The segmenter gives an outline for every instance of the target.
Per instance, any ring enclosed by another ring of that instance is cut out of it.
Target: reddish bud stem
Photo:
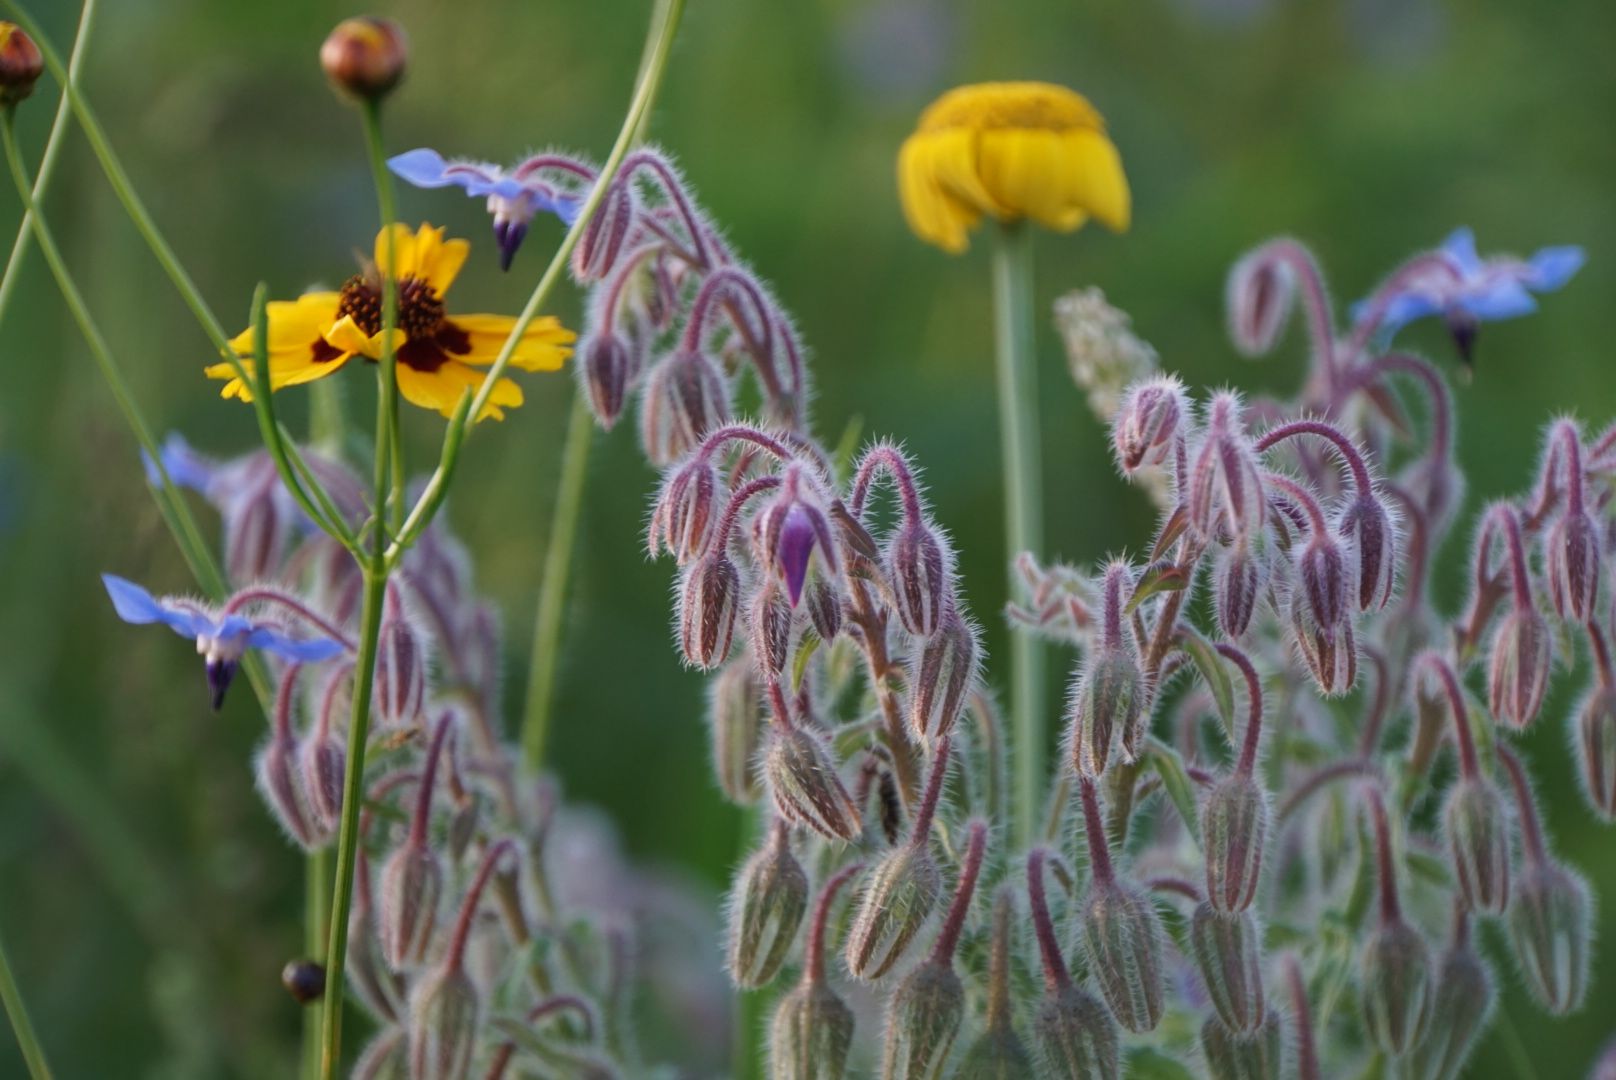
[[[1506,745],[1500,742],[1495,745],[1496,755],[1503,764],[1509,775],[1513,792],[1516,798],[1522,829],[1523,844],[1528,862],[1535,866],[1542,866],[1546,861],[1546,848],[1543,831],[1524,766],[1517,755]]]
[[[489,848],[475,878],[466,892],[445,958],[444,967],[447,971],[458,970],[463,964],[465,951],[483,893],[501,861],[508,855],[515,856],[517,852],[515,840],[507,838],[499,841]]]
[[[970,824],[966,851],[957,888],[930,957],[930,962],[946,966],[951,964],[963,929],[980,871],[985,851],[987,836],[987,824],[977,819]]]
[[[950,764],[951,737],[946,735],[938,740],[933,764],[921,802],[914,818],[910,844],[915,847],[922,847],[927,843],[941,794],[942,786]]]
[[[1461,775],[1470,780],[1478,775],[1479,765],[1473,737],[1468,718],[1468,710],[1457,676],[1446,660],[1437,653],[1428,651],[1419,656],[1414,663],[1416,672],[1425,667],[1435,672],[1442,684],[1449,703],[1459,751]]]
[[[446,713],[439,721],[428,753],[420,786],[417,795],[417,803],[411,823],[409,843],[412,847],[422,848],[426,846],[437,773],[443,749],[452,725],[452,714]]]
[[[1063,991],[1071,985],[1070,973],[1064,960],[1048,909],[1044,883],[1044,867],[1047,851],[1042,848],[1034,848],[1027,857],[1027,883],[1030,913],[1044,968],[1046,987],[1053,992]]]
[[[1376,838],[1376,858],[1379,883],[1380,912],[1382,925],[1394,924],[1401,921],[1401,911],[1396,879],[1396,864],[1387,812],[1380,788],[1376,786],[1369,789],[1370,807]]]
[[[1099,807],[1096,785],[1090,777],[1080,775],[1079,783],[1090,862],[1096,885],[1109,886],[1114,880],[1104,822]]]
[[[1244,736],[1236,769],[1236,776],[1249,779],[1255,767],[1261,732],[1263,705],[1263,698],[1260,680],[1256,671],[1250,660],[1242,650],[1228,643],[1220,643],[1215,646],[1219,653],[1236,665],[1241,671],[1247,683],[1249,702],[1248,724]]]
[[[1345,434],[1333,425],[1313,420],[1299,420],[1284,424],[1266,433],[1256,444],[1256,451],[1264,452],[1283,440],[1307,434],[1319,436],[1332,443],[1352,474],[1354,487],[1358,494],[1368,494],[1373,486],[1368,468],[1359,450]]]
[[[804,983],[808,985],[822,984],[825,980],[824,948],[826,928],[832,904],[839,889],[864,868],[864,863],[855,863],[842,869],[827,881],[823,887],[814,910],[804,954]]]
[[[1318,1057],[1312,1018],[1300,965],[1292,953],[1286,957],[1285,972],[1297,1034],[1298,1061],[1297,1066],[1299,1080],[1320,1080]]]

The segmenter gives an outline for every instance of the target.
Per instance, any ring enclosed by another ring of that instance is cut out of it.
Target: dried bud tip
[[[404,74],[408,51],[408,41],[403,29],[394,21],[377,17],[363,16],[344,20],[327,37],[320,50],[320,60],[327,77],[336,88],[360,100],[375,101],[387,95],[398,83]]]

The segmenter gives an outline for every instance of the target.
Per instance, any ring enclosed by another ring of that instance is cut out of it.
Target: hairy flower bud
[[[664,547],[673,554],[681,566],[707,553],[721,515],[719,505],[728,500],[728,493],[714,466],[709,462],[698,457],[672,472],[664,482],[653,510],[648,533],[648,547],[654,558]]]
[[[407,37],[398,23],[388,19],[367,16],[346,19],[333,30],[323,43],[320,52],[320,61],[327,77],[336,88],[358,99],[373,100],[386,96],[398,83],[404,74],[408,51]]]
[[[631,178],[618,176],[608,188],[596,212],[587,224],[572,254],[571,267],[574,278],[580,283],[598,282],[610,275],[616,264],[634,224],[637,210]]]
[[[30,96],[43,70],[43,58],[37,46],[29,35],[14,23],[0,20],[0,107],[11,107]]]
[[[634,373],[634,359],[628,343],[609,327],[603,327],[580,346],[580,378],[592,411],[602,429],[610,431],[621,416],[629,384]]]
[[[718,365],[703,353],[692,351],[675,351],[657,362],[645,376],[640,413],[640,432],[645,455],[655,467],[666,468],[694,448],[707,432],[729,421],[730,413],[729,387]]]
[[[842,599],[837,590],[830,582],[820,578],[809,585],[806,595],[810,621],[821,640],[828,643],[839,634],[843,623]]]
[[[302,775],[298,767],[300,752],[299,742],[294,735],[272,736],[259,751],[255,763],[255,779],[260,794],[276,819],[289,836],[306,850],[312,850],[324,843],[328,835],[313,819],[306,806],[306,797],[302,789]]]
[[[1586,795],[1595,812],[1606,821],[1616,820],[1616,690],[1597,686],[1585,696],[1574,714],[1576,726],[1574,743]]]
[[[912,730],[922,739],[934,739],[947,734],[956,720],[977,676],[978,650],[975,628],[951,608],[923,648],[911,688],[910,721]]]
[[[362,1050],[350,1076],[350,1080],[405,1080],[409,1077],[408,1048],[408,1037],[404,1029],[394,1026],[382,1029]]]
[[[254,490],[226,504],[222,517],[225,553],[225,570],[230,581],[239,584],[262,581],[273,576],[285,558],[287,540],[291,532],[291,522],[283,511],[278,483],[272,470]]]
[[[341,821],[346,763],[346,750],[342,741],[327,730],[312,735],[304,740],[299,753],[300,779],[308,810],[324,836],[334,835]]]
[[[443,890],[444,873],[439,856],[427,845],[407,842],[393,851],[383,865],[379,884],[381,941],[385,958],[394,971],[419,963],[423,958],[436,926],[440,898]]]
[[[389,1021],[398,1020],[404,998],[403,979],[391,969],[384,956],[379,922],[372,895],[368,859],[361,855],[356,874],[355,898],[350,911],[347,951],[347,976],[349,988],[363,1005],[378,1019]]]
[[[1037,1075],[1028,1049],[1012,1028],[985,1030],[970,1044],[953,1075],[955,1080],[1021,1080]]]
[[[801,728],[782,730],[777,725],[771,734],[764,756],[764,771],[778,812],[788,821],[804,825],[830,839],[849,841],[858,835],[860,825],[857,808],[838,775],[834,761],[815,735]]]
[[[891,850],[869,871],[847,939],[845,962],[851,974],[860,979],[875,980],[889,973],[934,912],[943,890],[942,876],[932,854],[929,841],[907,843]]]
[[[1270,352],[1285,326],[1293,305],[1295,278],[1288,266],[1265,247],[1249,253],[1234,264],[1226,284],[1226,304],[1231,338],[1237,349],[1249,358]]]
[[[1349,578],[1346,557],[1335,538],[1326,534],[1313,536],[1297,556],[1297,575],[1312,622],[1322,628],[1336,628],[1346,619],[1349,609]]]
[[[951,607],[953,587],[950,559],[934,530],[921,520],[906,520],[891,539],[887,554],[888,571],[891,581],[895,608],[905,629],[916,636],[925,637],[935,632]]]
[[[708,712],[714,773],[726,798],[738,805],[749,805],[756,800],[761,789],[761,779],[758,774],[757,759],[763,731],[760,686],[750,658],[741,657],[725,666],[711,683]]]
[[[728,969],[732,979],[743,989],[757,989],[772,981],[786,958],[808,906],[809,885],[806,873],[790,850],[785,824],[778,821],[770,841],[748,859],[735,881],[729,909]]]
[[[784,590],[771,578],[757,590],[753,598],[748,624],[752,655],[763,674],[777,678],[784,673],[790,660],[793,631],[793,612]]]
[[[1153,1030],[1161,1019],[1163,1004],[1163,981],[1159,919],[1147,895],[1118,881],[1095,881],[1084,908],[1081,931],[1092,975],[1111,1011],[1122,1026],[1135,1034]]]
[[[1443,818],[1460,894],[1471,908],[1489,914],[1503,913],[1509,899],[1510,849],[1509,819],[1502,797],[1495,787],[1478,776],[1458,778],[1447,797]]]
[[[1492,640],[1489,658],[1488,681],[1489,709],[1496,718],[1518,729],[1528,726],[1536,717],[1541,707],[1548,683],[1551,660],[1550,631],[1547,621],[1532,608],[1516,606],[1500,621]]]
[[[1432,1080],[1457,1080],[1478,1037],[1489,1021],[1496,997],[1496,990],[1486,964],[1468,943],[1459,943],[1445,952],[1439,963],[1430,1021],[1426,1035],[1410,1060],[1409,1075]]]
[[[735,564],[723,551],[713,551],[686,569],[682,586],[679,624],[680,642],[685,662],[691,666],[706,670],[716,667],[729,657],[741,594],[740,574]]]
[[[462,1080],[468,1075],[480,1020],[481,1004],[475,984],[461,966],[448,966],[433,972],[420,982],[412,998],[409,1043],[410,1080]]]
[[[1222,392],[1211,399],[1205,435],[1194,456],[1189,483],[1188,503],[1190,520],[1199,535],[1208,540],[1226,538],[1237,544],[1251,544],[1261,531],[1266,515],[1266,502],[1256,455],[1243,429],[1238,396]]]
[[[1600,581],[1601,545],[1599,529],[1586,511],[1565,513],[1551,529],[1545,541],[1546,569],[1551,598],[1556,615],[1580,623],[1592,618],[1596,605]]]
[[[1360,955],[1360,1001],[1366,1028],[1374,1043],[1390,1058],[1401,1057],[1411,1051],[1422,1038],[1430,1015],[1432,968],[1426,944],[1420,933],[1398,917],[1383,921],[1370,935]]]
[[[1221,914],[1211,904],[1202,902],[1193,914],[1190,931],[1191,951],[1218,1017],[1232,1034],[1245,1035],[1256,1030],[1263,1020],[1266,1012],[1261,975],[1260,934],[1249,912],[1230,915]]]
[[[1506,917],[1510,940],[1525,983],[1540,1006],[1554,1015],[1564,1015],[1580,1007],[1586,988],[1590,941],[1591,904],[1589,890],[1580,875],[1548,859],[1534,865],[1531,860],[1517,880],[1514,898]]]
[[[1214,563],[1213,574],[1213,603],[1219,626],[1227,638],[1238,639],[1250,627],[1264,583],[1263,562],[1245,546],[1220,549]]]
[[[1352,503],[1343,511],[1336,530],[1349,547],[1355,564],[1350,575],[1356,583],[1356,594],[1353,598],[1358,608],[1365,611],[1386,607],[1392,596],[1395,583],[1397,558],[1395,529],[1391,517],[1382,501],[1371,492],[1359,492]]]
[[[771,1023],[769,1043],[770,1076],[776,1080],[841,1080],[846,1074],[846,1065],[854,1032],[855,1018],[852,1012],[826,982],[805,980],[782,998]]]
[[[1279,1080],[1284,1074],[1284,1043],[1283,1032],[1276,1013],[1269,1011],[1261,1028],[1252,1036],[1230,1032],[1216,1016],[1207,1018],[1201,1029],[1201,1044],[1209,1076],[1213,1080]]]
[[[1311,606],[1300,591],[1291,600],[1291,626],[1295,643],[1318,689],[1328,697],[1347,693],[1355,683],[1357,667],[1357,649],[1352,620],[1344,619],[1332,627],[1326,627],[1315,621]]]
[[[1176,376],[1164,375],[1133,384],[1127,391],[1112,424],[1112,443],[1120,469],[1126,475],[1130,475],[1142,467],[1166,464],[1189,409],[1183,385]]]
[[[373,692],[374,715],[382,725],[392,728],[413,725],[420,716],[426,693],[426,655],[420,636],[405,616],[395,591],[390,591],[379,633]]]
[[[1254,902],[1259,884],[1268,825],[1269,811],[1264,794],[1250,776],[1236,774],[1220,780],[1208,791],[1201,809],[1202,845],[1205,856],[1205,875],[1208,903],[1217,912],[1228,915],[1246,911]]]
[[[824,571],[834,575],[839,572],[839,563],[828,517],[815,498],[805,496],[803,490],[809,483],[798,470],[788,471],[779,493],[754,519],[754,544],[759,560],[784,586],[791,606],[795,608],[800,601],[809,579],[809,571],[816,551]]]
[[[1119,1039],[1115,1021],[1100,1000],[1069,982],[1045,995],[1034,1018],[1033,1032],[1045,1070],[1041,1075],[1068,1080],[1118,1080],[1121,1076]]]
[[[1136,759],[1148,719],[1149,687],[1136,656],[1131,648],[1099,645],[1089,656],[1075,684],[1068,707],[1073,763],[1080,775],[1099,777],[1105,771],[1113,743],[1120,740],[1124,758],[1130,762]]]
[[[888,1011],[882,1074],[883,1080],[929,1080],[940,1075],[961,1025],[964,1013],[964,992],[960,980],[949,964],[928,960],[920,965],[900,983],[891,1000]]]

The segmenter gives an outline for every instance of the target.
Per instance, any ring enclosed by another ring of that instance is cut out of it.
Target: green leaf
[[[1404,852],[1405,863],[1413,875],[1444,888],[1450,888],[1453,883],[1446,861],[1427,852],[1410,849]]]
[[[1235,725],[1233,685],[1225,665],[1212,643],[1188,625],[1183,625],[1181,631],[1183,635],[1179,647],[1195,664],[1214,699],[1231,747],[1237,746]]]
[[[1162,781],[1164,789],[1185,823],[1194,842],[1199,846],[1201,840],[1195,787],[1187,773],[1181,758],[1176,750],[1152,736],[1147,743],[1150,763]]]
[[[1132,1080],[1195,1080],[1195,1075],[1187,1067],[1152,1047],[1138,1046],[1127,1049],[1125,1075]]]
[[[791,685],[794,693],[800,689],[809,662],[822,640],[814,629],[810,628],[804,630],[793,664]]]
[[[1181,591],[1189,585],[1190,575],[1179,565],[1170,561],[1158,561],[1145,568],[1128,599],[1123,614],[1132,614],[1145,599],[1162,592]]]

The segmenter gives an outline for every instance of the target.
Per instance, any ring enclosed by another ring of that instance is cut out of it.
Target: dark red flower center
[[[469,335],[447,317],[443,300],[432,286],[418,278],[408,277],[399,282],[398,325],[408,339],[398,348],[397,361],[419,371],[434,372],[455,355],[465,355],[472,350]],[[383,316],[380,282],[371,274],[359,274],[349,279],[341,289],[337,317],[351,316],[358,327],[369,336],[382,330]],[[311,345],[313,360],[317,363],[329,362],[342,354],[322,338]]]

